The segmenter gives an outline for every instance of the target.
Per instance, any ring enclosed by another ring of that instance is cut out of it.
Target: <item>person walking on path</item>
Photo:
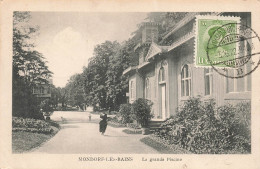
[[[108,117],[107,119],[107,114],[103,114],[105,115],[100,115],[101,120],[102,119],[99,123],[99,131],[103,136],[105,132],[107,127],[107,123]]]

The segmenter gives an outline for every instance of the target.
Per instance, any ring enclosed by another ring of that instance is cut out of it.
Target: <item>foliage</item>
[[[47,67],[45,59],[42,54],[35,50],[34,49],[33,39],[37,33],[38,29],[36,26],[32,26],[28,24],[30,17],[30,12],[14,12],[13,19],[13,79],[12,94],[13,116],[24,117],[38,118],[39,119],[44,118],[40,112],[39,106],[40,102],[38,101],[37,97],[33,95],[32,90],[37,84],[42,83],[48,84],[49,83],[47,79],[51,77],[51,73]]]
[[[126,124],[127,123],[131,123],[133,122],[133,118],[131,112],[131,104],[121,104],[120,106],[119,113],[122,118],[122,123]]]
[[[12,115],[17,117],[32,118],[39,119],[43,119],[43,116],[41,112],[40,111],[39,102],[36,97],[32,94],[32,90],[31,89],[24,80],[23,78],[15,75],[13,77],[13,83],[12,102]]]
[[[135,123],[128,123],[127,126],[128,128],[139,129],[140,127],[141,126]]]
[[[152,105],[151,101],[150,101],[146,99],[140,98],[136,100],[135,100],[133,104],[132,105],[132,112],[134,116],[135,120],[137,120],[138,123],[143,127],[149,126],[148,125],[149,121],[152,117],[151,110]]]
[[[50,99],[46,99],[42,101],[40,105],[41,109],[41,111],[50,115],[51,112],[52,114],[53,110],[54,112],[53,105]]]
[[[42,120],[38,120],[27,118],[21,118],[13,117],[12,119],[12,123],[13,131],[22,131],[33,132],[49,134],[53,131],[50,124],[49,123]]]
[[[80,106],[84,103],[89,106],[93,106],[94,111],[110,110],[108,111],[118,111],[120,105],[126,103],[127,101],[126,93],[128,92],[128,77],[123,75],[123,71],[130,66],[134,66],[138,65],[139,57],[137,53],[135,53],[134,48],[139,42],[141,39],[141,30],[139,29],[134,32],[132,37],[121,44],[117,42],[106,41],[100,44],[95,47],[93,57],[90,58],[88,66],[83,68],[83,73],[76,75],[72,76],[68,84],[64,89],[66,92],[66,97],[63,97],[64,101],[63,103],[67,102],[67,103]],[[166,34],[170,31],[175,24],[187,14],[185,13],[173,13],[157,12],[155,13],[149,13],[147,19],[158,23],[162,26],[159,27],[159,41]]]
[[[152,13],[148,13],[148,15],[147,19],[150,21],[154,22],[159,23],[159,38],[158,36],[159,41],[161,41],[163,36],[164,36],[171,31],[174,26],[182,19],[188,14],[185,12],[150,12]]]
[[[51,98],[50,99],[52,103],[54,109],[57,109],[59,101],[60,101],[60,95],[58,89],[59,88],[57,88],[53,85],[51,83],[50,87],[51,93]]]
[[[68,83],[67,83],[65,87],[67,99],[68,104],[70,104],[72,106],[77,106],[82,110],[86,109],[85,108],[85,103],[84,86],[84,80],[82,76],[83,75],[78,74],[74,74],[76,75],[71,76]]]
[[[214,154],[234,152],[245,153],[249,153],[251,149],[250,130],[248,130],[248,126],[241,123],[236,115],[238,112],[238,110],[247,110],[243,113],[250,115],[250,104],[242,104],[238,106],[227,105],[216,108],[213,100],[204,103],[198,98],[192,98],[187,100],[181,108],[177,110],[177,112],[175,116],[169,119],[161,125],[161,129],[156,132],[156,135],[165,140],[171,144],[175,144],[192,152],[197,153],[209,153]]]
[[[110,104],[109,103],[110,100],[108,100],[107,95],[108,89],[106,85],[107,78],[106,73],[107,75],[108,65],[110,58],[114,56],[119,46],[119,43],[115,42],[106,41],[106,42],[96,46],[94,50],[94,55],[89,61],[88,67],[84,69],[82,76],[83,76],[84,80],[84,90],[86,95],[86,99],[87,103],[93,106],[95,110],[99,110],[108,109]]]
[[[109,125],[113,127],[124,127],[127,125],[123,123],[122,124],[122,120],[121,117],[117,116],[112,117],[114,118],[110,118],[110,120],[108,122]]]

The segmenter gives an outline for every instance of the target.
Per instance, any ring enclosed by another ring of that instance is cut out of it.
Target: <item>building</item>
[[[251,75],[238,79],[227,78],[219,74],[211,68],[198,68],[194,66],[194,59],[195,31],[196,15],[201,15],[201,13],[190,13],[176,24],[168,34],[163,37],[161,41],[158,41],[158,24],[151,22],[142,23],[140,28],[142,32],[142,38],[140,42],[134,49],[139,56],[139,64],[128,68],[122,73],[129,77],[129,102],[132,103],[139,98],[145,98],[151,100],[153,104],[152,112],[154,116],[153,120],[164,120],[174,114],[177,107],[190,97],[201,96],[203,100],[215,99],[217,105],[222,105],[226,103],[237,103],[243,101],[251,101]],[[234,16],[240,16],[242,25],[243,24],[251,26],[251,17],[250,13],[206,13],[209,15]]]
[[[51,98],[51,84],[53,83],[52,80],[53,79],[48,79],[49,84],[47,84],[43,82],[39,83],[41,82],[36,83],[36,85],[37,86],[33,87],[33,94],[42,101],[43,100],[48,99],[46,98]]]

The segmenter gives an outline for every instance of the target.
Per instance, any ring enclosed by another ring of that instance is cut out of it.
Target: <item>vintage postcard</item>
[[[260,29],[259,14],[260,1],[214,1],[210,2],[194,1],[139,1],[108,1],[21,1],[1,0],[0,87],[1,98],[0,123],[0,168],[132,168],[163,168],[198,169],[202,168],[255,169],[260,168],[260,105],[260,69]]]

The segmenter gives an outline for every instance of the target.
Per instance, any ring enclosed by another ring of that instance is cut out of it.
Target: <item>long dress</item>
[[[99,130],[103,135],[105,133],[107,126],[107,115],[105,114],[105,115],[100,117],[103,119],[99,122]]]

